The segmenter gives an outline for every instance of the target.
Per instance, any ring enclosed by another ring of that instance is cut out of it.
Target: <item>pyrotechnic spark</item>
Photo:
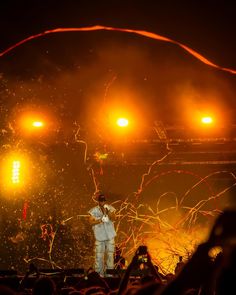
[[[48,223],[47,224],[43,224],[40,226],[41,230],[41,237],[43,240],[44,241],[48,243],[48,260],[46,259],[44,259],[37,257],[33,259],[45,260],[43,261],[48,261],[53,269],[56,267],[57,268],[62,268],[59,266],[53,261],[52,256],[54,243],[57,232],[59,228],[60,224],[57,224],[55,230],[54,229],[52,224]],[[72,219],[70,218],[65,221]],[[60,223],[63,224],[63,221]]]
[[[103,102],[105,106],[107,96],[109,89],[114,82],[117,78],[116,74],[115,76],[113,76],[111,80],[107,83],[105,90],[103,101]]]
[[[211,192],[212,196],[214,194],[212,189],[206,180],[207,179],[215,175],[220,174],[229,174],[235,179],[236,179],[236,175],[235,177],[234,173],[227,171],[218,171],[214,172],[208,175],[203,178],[199,176],[197,177],[200,178],[199,182],[198,182],[192,186],[189,190],[188,189],[180,200],[180,205],[181,205],[189,193],[196,187],[203,182],[205,182]],[[198,176],[195,174],[194,174],[194,175]]]
[[[185,197],[196,187],[200,184],[204,182],[206,185],[208,189],[210,194],[213,195],[213,191],[210,185],[206,180],[209,177],[207,176],[203,178],[195,173],[194,173],[190,171],[184,170],[178,169],[180,170],[171,170],[165,171],[155,175],[144,183],[143,181],[142,188],[143,188],[142,190],[149,185],[155,180],[155,181],[159,178],[166,175],[174,173],[181,174],[185,174],[190,175],[201,180],[195,184],[184,194],[183,199],[182,197],[180,201],[180,205],[181,205]],[[218,173],[215,172],[210,175],[210,176]],[[150,172],[149,174],[146,175],[150,175]],[[153,164],[150,166],[151,167]]]
[[[213,201],[217,198],[223,197],[226,192],[236,185],[236,182],[229,186],[225,187],[213,195],[208,186],[211,177],[217,174],[226,173],[226,171],[219,171],[209,174],[203,178],[190,173],[188,175],[199,180],[187,189],[179,202],[177,195],[174,191],[167,191],[156,197],[157,201],[156,209],[145,203],[135,203],[127,198],[124,200],[117,200],[111,204],[117,209],[117,215],[116,230],[118,234],[117,239],[117,244],[125,255],[126,259],[130,259],[140,244],[147,245],[153,261],[158,265],[163,274],[173,272],[179,255],[183,256],[186,261],[195,250],[198,244],[206,238],[209,230],[198,224],[198,217],[214,219],[220,212],[220,209],[207,210],[204,206],[208,203]],[[61,266],[53,260],[54,255],[58,249],[53,245],[57,234],[59,235],[58,227],[54,228],[52,224],[48,223],[41,226],[42,236],[43,242],[47,243],[48,251],[48,259],[43,260],[46,261],[54,268],[60,268]],[[192,207],[185,205],[186,197],[191,198],[191,192],[204,184],[206,187],[207,197],[199,201]],[[88,214],[79,214],[64,219],[61,223],[63,224],[71,222],[76,218],[88,218]],[[171,195],[173,198],[173,203],[161,209],[161,203]],[[175,217],[175,221],[169,219],[165,215],[170,212]],[[27,261],[44,259],[34,256],[34,258],[29,258]],[[78,240],[78,245],[81,244],[80,237],[73,237]],[[229,172],[229,173],[235,181],[235,175]],[[163,177],[166,175],[160,175],[157,177]],[[184,175],[188,172],[184,173],[179,174]],[[97,187],[96,191],[99,191]]]
[[[39,261],[46,262],[50,264],[51,264],[53,269],[55,268],[62,269],[62,267],[58,266],[55,262],[48,260],[44,258],[38,257],[34,257],[32,258],[28,258],[30,259],[24,258],[24,261],[27,263],[29,263],[33,261]]]
[[[80,129],[81,129],[80,125],[76,122],[74,122],[74,124],[77,128],[76,132],[75,133],[75,142],[81,143],[85,146],[84,155],[84,163],[86,166],[87,162],[87,157],[88,145],[86,141],[79,138],[80,136]],[[94,201],[96,201],[95,197],[98,192],[100,191],[99,187],[99,183],[95,175],[94,169],[93,168],[88,166],[87,169],[90,173],[90,175],[92,178],[92,179],[94,186],[95,190],[92,197]]]
[[[88,147],[87,142],[79,138],[80,126],[77,122],[73,123],[77,126],[77,129],[75,133],[75,142],[81,143],[83,144],[85,148],[84,153],[84,164],[86,164],[87,158],[87,153]]]
[[[152,170],[152,168],[165,160],[172,152],[168,147],[168,151],[169,150],[167,154],[162,157],[162,158],[155,161],[150,165],[147,172],[143,174],[141,178],[141,182],[139,187],[137,191],[137,192],[134,193],[137,199],[139,195],[140,195],[143,190],[143,188],[145,184],[145,178],[151,174]]]
[[[199,60],[203,63],[207,65],[215,68],[220,70],[228,72],[232,74],[236,74],[236,70],[220,66],[212,62],[208,59],[193,49],[179,42],[169,38],[151,32],[140,30],[129,29],[104,26],[97,25],[95,26],[76,28],[59,28],[45,31],[28,37],[20,41],[6,49],[1,52],[0,53],[0,57],[2,57],[3,56],[17,47],[31,40],[50,34],[54,33],[69,32],[74,32],[95,31],[99,30],[116,31],[130,33],[135,34],[156,40],[167,42],[171,43],[180,47]]]
[[[224,196],[225,193],[234,187],[236,183],[226,187],[213,195],[213,191],[208,181],[213,176],[217,174],[226,173],[230,174],[234,181],[235,175],[228,171],[219,171],[211,173],[204,177],[195,174],[187,171],[177,171],[183,174],[187,174],[200,180],[193,184],[191,188],[188,188],[179,202],[175,192],[165,192],[157,198],[157,206],[156,210],[145,204],[130,203],[128,200],[115,202],[114,206],[119,208],[117,209],[118,220],[116,227],[119,233],[120,243],[119,245],[121,249],[125,249],[126,257],[132,256],[137,248],[142,243],[149,246],[153,259],[159,266],[163,273],[168,273],[174,270],[179,255],[184,256],[187,260],[195,249],[198,244],[204,240],[207,236],[209,229],[205,228],[201,228],[201,235],[199,235],[199,225],[197,223],[200,214],[204,218],[214,218],[222,211],[216,208],[212,210],[202,210],[206,204]],[[192,207],[185,206],[185,200],[187,195],[190,197],[191,192],[202,184],[205,184],[209,196],[199,201]],[[172,194],[174,199],[174,204],[161,210],[159,206],[162,199]],[[164,214],[173,211],[174,209],[176,213],[182,211],[180,215],[176,215],[177,219],[173,225]],[[152,179],[145,183],[146,186],[159,177],[166,175],[166,172],[162,175],[155,175]],[[122,222],[126,222],[126,227],[130,229],[125,232],[122,229]],[[142,184],[140,188],[145,188]]]
[[[97,195],[100,191],[99,186],[100,184],[95,176],[95,173],[92,167],[90,167],[89,172],[90,170],[90,174],[92,177],[93,182],[95,190],[92,198],[93,198],[94,201],[96,201],[96,197]]]

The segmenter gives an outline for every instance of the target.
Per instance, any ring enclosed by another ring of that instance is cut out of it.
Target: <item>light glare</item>
[[[3,158],[1,159],[0,172],[0,191],[9,192],[15,191],[13,193],[20,192],[25,189],[27,184],[29,183],[30,171],[29,159],[26,155],[20,152],[14,152],[7,154],[3,155]]]
[[[16,160],[18,161],[13,161],[12,164],[12,183],[15,184],[19,183],[20,181],[20,161]]]
[[[213,121],[212,117],[206,116],[208,117],[202,117],[201,121],[202,121],[203,124],[211,124]]]
[[[127,119],[125,118],[119,118],[117,121],[117,125],[121,127],[124,127],[128,126],[128,122],[129,123]]]
[[[43,122],[39,121],[35,121],[32,123],[33,127],[43,127]]]

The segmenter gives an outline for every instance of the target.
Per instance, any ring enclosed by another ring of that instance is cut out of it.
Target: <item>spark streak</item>
[[[94,26],[84,27],[76,28],[78,27],[72,28],[59,28],[45,31],[28,37],[18,42],[6,49],[0,52],[0,57],[1,57],[8,53],[17,47],[22,45],[27,42],[37,38],[42,37],[46,35],[54,33],[74,32],[96,31],[101,30],[112,31],[116,31],[130,33],[157,40],[171,43],[178,46],[203,63],[209,66],[216,68],[216,69],[228,72],[232,74],[236,74],[236,70],[229,68],[223,67],[216,64],[211,61],[193,49],[179,42],[161,35],[143,30],[139,30],[122,28],[111,27],[107,26],[96,25]]]

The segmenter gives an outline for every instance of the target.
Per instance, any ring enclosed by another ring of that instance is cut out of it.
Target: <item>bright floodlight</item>
[[[127,119],[125,118],[119,118],[117,121],[117,125],[120,127],[124,127],[128,126],[129,123]]]
[[[11,152],[2,154],[0,161],[0,192],[6,193],[6,197],[16,196],[21,197],[19,194],[20,193],[24,192],[29,189],[30,179],[32,175],[32,162],[31,164],[27,154],[20,151],[13,151]],[[22,193],[22,197],[25,195]]]
[[[202,117],[201,122],[204,124],[211,124],[213,121],[212,117],[208,116],[204,117]]]
[[[32,124],[32,126],[38,128],[43,127],[44,123],[43,125],[43,122],[39,121],[34,121]]]
[[[13,184],[17,184],[20,183],[20,161],[18,160],[14,160],[12,163],[12,168],[11,175],[12,173],[11,177],[12,181]]]
[[[45,133],[47,128],[48,124],[47,120],[44,115],[31,113],[25,113],[24,115],[23,113],[19,121],[21,131],[26,135],[40,134]]]

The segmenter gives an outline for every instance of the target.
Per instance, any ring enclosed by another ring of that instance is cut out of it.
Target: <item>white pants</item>
[[[95,271],[99,273],[102,276],[104,276],[106,269],[113,269],[114,267],[114,259],[115,243],[113,238],[112,240],[100,241],[96,241],[95,244]]]

